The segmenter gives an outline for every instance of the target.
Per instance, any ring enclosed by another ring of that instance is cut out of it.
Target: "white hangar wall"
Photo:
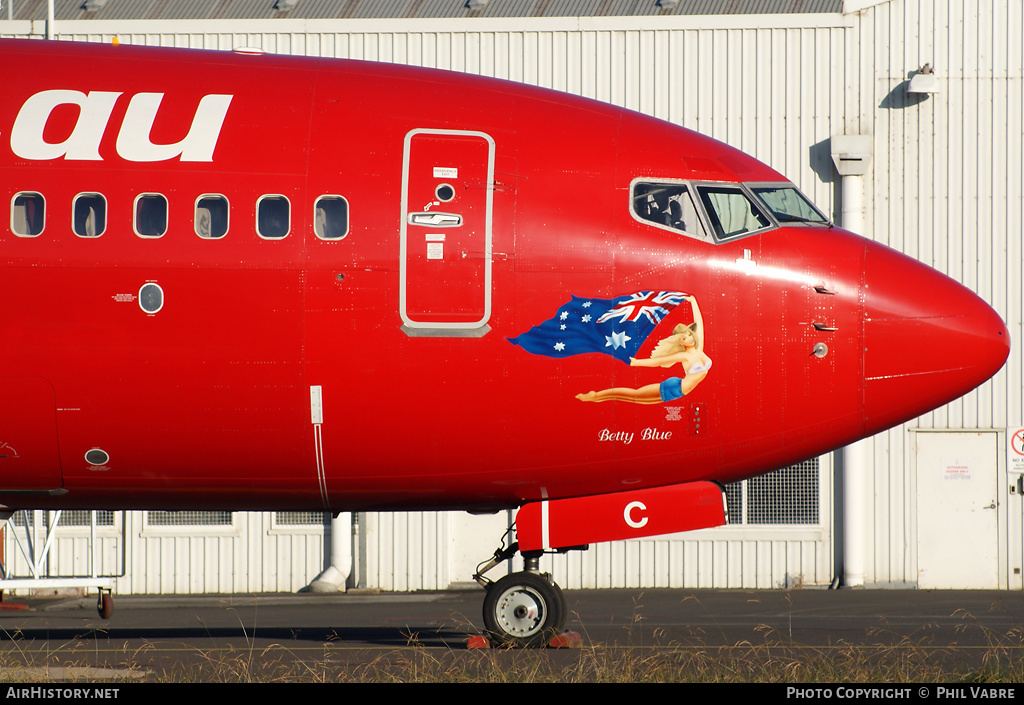
[[[461,70],[536,84],[622,105],[701,131],[752,154],[789,176],[820,205],[839,215],[838,184],[830,159],[829,138],[841,133],[873,135],[874,161],[866,181],[864,234],[910,254],[960,280],[990,302],[1007,321],[1012,339],[1022,341],[1022,144],[1024,20],[1020,0],[848,0],[846,14],[430,20],[288,20],[183,22],[77,21],[57,24],[59,38],[214,49],[255,46],[271,52],[379,60]],[[1016,346],[1004,371],[962,400],[869,440],[866,584],[926,585],[930,505],[918,496],[934,468],[919,461],[936,438],[951,439],[954,448],[968,448],[961,440],[981,437],[992,452],[970,462],[993,483],[995,524],[970,536],[972,543],[996,546],[995,586],[1020,589],[1023,546],[1020,495],[1010,493],[1005,428],[1022,425],[1021,353]],[[840,473],[825,456],[816,474],[817,511],[809,517],[742,515],[741,524],[708,531],[598,546],[542,563],[564,587],[662,586],[755,587],[829,583],[842,569]],[[322,525],[284,526],[268,514],[237,514],[211,534],[191,526],[150,530],[141,512],[124,519],[128,577],[119,580],[119,592],[201,592],[299,589],[319,573],[325,551]],[[490,556],[509,516],[470,517],[461,513],[360,514],[354,545],[358,584],[386,589],[444,588],[468,580],[476,563]],[[936,67],[941,92],[923,99],[906,97],[906,81],[924,62]],[[41,35],[41,23],[0,22],[0,34]],[[756,505],[756,488],[744,487],[741,499]]]
[[[1022,422],[1021,329],[1022,291],[1021,210],[1024,187],[1024,153],[1022,125],[1024,54],[1019,38],[1024,27],[1024,6],[1017,0],[860,2],[868,6],[856,15],[846,67],[850,106],[836,130],[874,135],[874,160],[866,196],[865,234],[921,260],[972,288],[1002,315],[1014,343],[1009,360],[995,378],[958,401],[869,440],[873,471],[868,477],[868,547],[866,582],[943,587],[932,580],[938,562],[967,564],[973,553],[992,551],[984,586],[1022,588],[1021,496],[1007,468],[1007,428],[1019,428]],[[962,453],[974,470],[974,481],[990,483],[991,508],[979,505],[978,512],[991,518],[985,525],[972,524],[954,508],[941,506],[930,488],[953,453]],[[936,68],[940,93],[910,98],[905,91],[909,78],[926,62]],[[933,450],[948,441],[952,446],[945,458],[936,463]],[[942,536],[942,524],[961,523],[958,536]],[[949,540],[940,559],[934,558],[937,542]],[[964,567],[959,584],[976,588]]]

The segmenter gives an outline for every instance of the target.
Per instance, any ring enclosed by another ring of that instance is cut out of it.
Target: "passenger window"
[[[75,197],[73,204],[73,232],[80,237],[98,237],[104,233],[106,225],[106,202],[103,196],[97,193],[83,193]]]
[[[163,195],[149,193],[151,194],[142,194],[136,198],[135,205],[134,227],[137,235],[146,238],[160,238],[167,232],[167,200]]]
[[[638,181],[633,183],[631,208],[635,217],[667,229],[681,232],[703,240],[711,240],[701,219],[689,188],[685,184],[669,182],[652,182]]]
[[[344,238],[348,232],[348,203],[342,196],[327,195],[317,199],[314,205],[314,230],[317,237],[327,240]]]
[[[697,186],[698,193],[707,213],[717,240],[725,240],[735,238],[771,226],[770,220],[739,187],[723,185],[705,186]]]
[[[290,229],[290,204],[285,196],[275,195],[269,195],[260,197],[257,203],[257,233],[261,238],[278,239],[285,237]]]
[[[195,232],[199,237],[209,239],[216,239],[224,237],[228,230],[228,200],[222,195],[208,194],[200,197],[196,203],[194,223]]]
[[[41,194],[34,192],[22,192],[16,194],[12,201],[11,228],[15,235],[22,237],[35,237],[42,233],[45,223],[45,201]]]

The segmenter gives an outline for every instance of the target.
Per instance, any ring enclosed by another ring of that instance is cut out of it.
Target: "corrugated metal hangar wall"
[[[1022,341],[1022,261],[1024,65],[1024,11],[1019,0],[847,0],[844,13],[561,18],[133,21],[78,20],[57,23],[57,38],[215,49],[258,47],[271,52],[368,59],[453,69],[522,81],[612,102],[696,129],[750,153],[792,178],[813,200],[839,218],[839,189],[830,154],[830,137],[842,134],[873,135],[873,163],[866,180],[864,233],[948,273],[976,291],[1004,317],[1014,341]],[[959,401],[868,441],[866,584],[1022,588],[1022,505],[1008,435],[1023,424],[1020,344],[998,376]],[[841,471],[829,455],[765,481],[730,488],[731,526],[689,534],[604,545],[541,562],[563,587],[661,586],[756,587],[830,583],[841,571]],[[99,518],[104,571],[127,573],[117,583],[117,592],[211,592],[297,590],[321,572],[327,552],[322,516],[297,514],[171,515],[138,512]],[[354,535],[355,570],[349,584],[392,590],[444,588],[468,580],[476,563],[490,556],[510,517],[438,513],[359,514]],[[934,539],[962,507],[945,505],[950,483],[934,483],[955,460],[994,500],[984,523],[956,525],[956,537]],[[67,516],[49,566],[52,573],[84,572],[82,516]],[[926,62],[935,68],[941,92],[909,97],[906,83]],[[0,21],[3,36],[38,36],[46,31],[39,21]],[[976,558],[980,547],[991,548],[978,567],[965,568],[956,551]],[[9,536],[6,551],[10,567],[25,569]],[[940,574],[939,564],[961,566],[951,577]]]

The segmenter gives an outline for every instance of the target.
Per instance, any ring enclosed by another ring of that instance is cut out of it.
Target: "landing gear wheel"
[[[97,610],[100,617],[105,620],[110,619],[113,611],[113,603],[111,593],[100,590],[97,603]]]
[[[560,587],[539,574],[520,572],[502,578],[490,586],[484,601],[483,617],[487,633],[500,644],[514,647],[533,648],[544,646],[563,629],[567,616],[563,596]]]

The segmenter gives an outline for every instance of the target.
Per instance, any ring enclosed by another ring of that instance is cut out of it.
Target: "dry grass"
[[[904,643],[891,646],[840,645],[827,649],[782,645],[739,645],[717,648],[675,645],[640,647],[609,647],[594,645],[566,652],[546,650],[525,651],[503,650],[473,651],[415,646],[379,654],[362,663],[354,653],[343,664],[328,647],[318,660],[299,660],[283,646],[275,645],[253,654],[211,655],[204,663],[146,679],[166,682],[474,682],[497,683],[550,682],[573,683],[671,682],[772,683],[1024,683],[1024,643],[997,645],[979,654],[980,665],[951,665],[951,650]]]
[[[640,630],[639,605],[633,624],[625,626],[625,645],[588,644],[576,649],[507,650],[471,650],[438,646],[409,633],[405,647],[354,649],[337,640],[312,647],[278,643],[259,646],[246,629],[244,646],[192,652],[173,667],[158,671],[148,647],[105,656],[102,661],[115,666],[99,668],[88,639],[77,640],[46,653],[29,651],[15,634],[8,634],[8,646],[0,652],[0,680],[7,682],[51,680],[85,682],[331,682],[477,682],[496,683],[555,682],[618,683],[622,682],[821,683],[1024,683],[1024,632],[1018,629],[1002,634],[988,632],[968,614],[957,614],[966,630],[980,630],[984,637],[980,646],[934,645],[927,640],[902,637],[884,630],[872,630],[856,643],[840,643],[827,647],[802,645],[766,627],[759,630],[758,643],[743,642],[727,646],[708,646],[702,633],[694,632],[683,641],[668,639],[663,632]]]

